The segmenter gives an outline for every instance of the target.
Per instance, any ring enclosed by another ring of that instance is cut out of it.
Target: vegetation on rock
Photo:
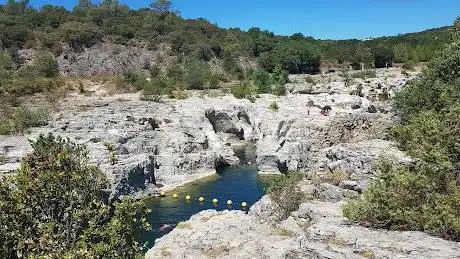
[[[288,217],[290,213],[298,209],[305,195],[300,191],[298,184],[302,179],[302,175],[298,173],[288,173],[287,175],[283,175],[274,179],[274,180],[269,183],[268,187],[267,192],[273,202],[274,202],[278,205],[284,218]]]
[[[396,95],[395,102],[396,108],[403,120],[403,124],[393,127],[392,134],[401,149],[414,158],[414,163],[410,166],[397,165],[389,161],[383,161],[378,168],[379,179],[373,182],[369,188],[364,191],[364,200],[351,202],[344,207],[344,215],[351,220],[368,223],[376,227],[403,230],[421,230],[448,239],[459,241],[460,237],[460,126],[460,76],[459,72],[460,60],[460,40],[454,36],[459,34],[460,28],[456,20],[453,36],[454,41],[431,62],[428,68],[418,80],[412,82]]]
[[[96,167],[89,165],[87,149],[66,139],[49,135],[40,137],[32,145],[34,151],[23,160],[22,165],[16,176],[4,177],[0,179],[0,245],[0,258],[143,258],[143,250],[144,246],[138,243],[140,231],[151,228],[144,217],[148,211],[141,202],[127,198],[111,203],[107,202],[107,194],[105,190],[109,187],[105,174]]]

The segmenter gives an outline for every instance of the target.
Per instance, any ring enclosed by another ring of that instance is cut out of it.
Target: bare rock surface
[[[287,171],[316,172],[321,175],[331,171],[348,171],[361,186],[365,186],[365,181],[372,177],[372,166],[377,157],[387,152],[398,155],[400,160],[406,160],[389,141],[381,140],[387,138],[387,129],[393,125],[395,119],[389,111],[375,107],[386,107],[385,102],[375,101],[356,95],[351,95],[347,89],[331,92],[325,88],[319,88],[315,94],[292,94],[282,97],[262,95],[253,103],[245,99],[236,99],[231,96],[212,98],[191,92],[192,97],[185,100],[166,100],[160,103],[140,100],[139,94],[124,94],[108,96],[101,85],[93,84],[86,87],[92,92],[87,96],[73,94],[61,103],[58,111],[47,126],[34,129],[24,137],[0,138],[0,144],[18,152],[4,153],[5,158],[0,167],[0,171],[5,172],[19,168],[18,160],[30,150],[26,139],[34,139],[40,134],[52,133],[73,139],[88,146],[92,160],[106,172],[111,180],[113,197],[129,194],[147,195],[158,191],[158,188],[168,189],[213,173],[218,165],[236,165],[239,159],[234,155],[231,145],[248,141],[255,141],[258,171],[270,173],[283,173]],[[382,93],[388,77],[400,82],[410,80],[396,70],[378,70],[379,77],[375,78],[381,86],[370,83],[362,87],[363,91]],[[115,160],[111,159],[107,145],[114,146]],[[276,111],[269,108],[274,101],[279,107]],[[389,87],[387,93],[393,93],[398,87]],[[323,107],[330,107],[328,114],[324,114]],[[327,84],[335,85],[337,81],[332,81]]]
[[[451,242],[419,232],[375,230],[359,226],[350,225],[342,215],[340,210],[341,202],[323,202],[314,201],[301,204],[299,210],[292,213],[288,219],[275,224],[268,224],[257,216],[250,213],[248,215],[241,211],[229,211],[217,212],[212,210],[204,211],[193,216],[189,221],[181,223],[169,234],[157,240],[156,244],[146,255],[147,259],[156,258],[456,258],[460,257],[460,244],[456,242]]]

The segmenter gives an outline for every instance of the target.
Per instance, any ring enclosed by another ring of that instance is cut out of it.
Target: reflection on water
[[[173,192],[169,192],[166,197],[158,198],[152,198],[146,201],[147,205],[152,211],[148,219],[153,228],[152,232],[144,233],[142,237],[142,241],[149,241],[149,246],[153,246],[155,239],[162,236],[172,230],[168,225],[174,226],[179,222],[188,220],[193,215],[203,210],[211,209],[220,210],[230,209],[235,210],[244,210],[241,205],[243,201],[248,203],[249,208],[263,196],[265,187],[266,177],[258,176],[256,166],[243,165],[238,167],[221,169],[216,175],[185,185],[177,189]],[[227,206],[226,201],[230,199],[234,202],[232,206]],[[201,195],[205,198],[205,202],[199,202],[198,199]],[[185,200],[185,195],[190,195],[192,200]],[[218,203],[213,205],[212,201],[214,198],[218,199]],[[180,197],[176,198],[172,197],[173,193],[177,193]],[[242,162],[248,163],[244,155],[239,158],[244,158]]]

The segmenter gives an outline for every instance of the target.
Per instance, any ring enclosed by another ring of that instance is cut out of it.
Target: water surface
[[[248,210],[241,206],[241,202],[247,202],[248,208],[256,202],[263,196],[266,185],[267,176],[258,176],[256,167],[251,165],[246,164],[253,161],[251,150],[242,150],[237,153],[243,165],[236,167],[219,169],[217,174],[185,185],[173,191],[167,193],[166,197],[152,198],[146,201],[147,205],[152,211],[148,219],[154,230],[143,234],[142,239],[149,242],[149,246],[153,246],[156,239],[166,234],[171,231],[173,227],[160,230],[161,226],[165,224],[175,226],[177,223],[188,220],[191,216],[203,210],[214,209],[219,211],[228,209],[233,210]],[[205,198],[205,202],[199,202],[198,199],[201,195]],[[232,200],[234,205],[230,206],[226,204],[227,200]],[[173,193],[177,193],[180,198],[172,198]],[[192,200],[185,200],[185,195],[190,195]],[[218,203],[213,205],[212,201],[214,198],[218,199]]]

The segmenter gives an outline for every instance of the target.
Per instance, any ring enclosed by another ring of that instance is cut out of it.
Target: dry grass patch
[[[333,184],[338,186],[340,182],[345,181],[343,180],[348,180],[350,179],[350,175],[348,172],[342,171],[331,171],[333,172],[328,172],[325,177],[325,180]]]

